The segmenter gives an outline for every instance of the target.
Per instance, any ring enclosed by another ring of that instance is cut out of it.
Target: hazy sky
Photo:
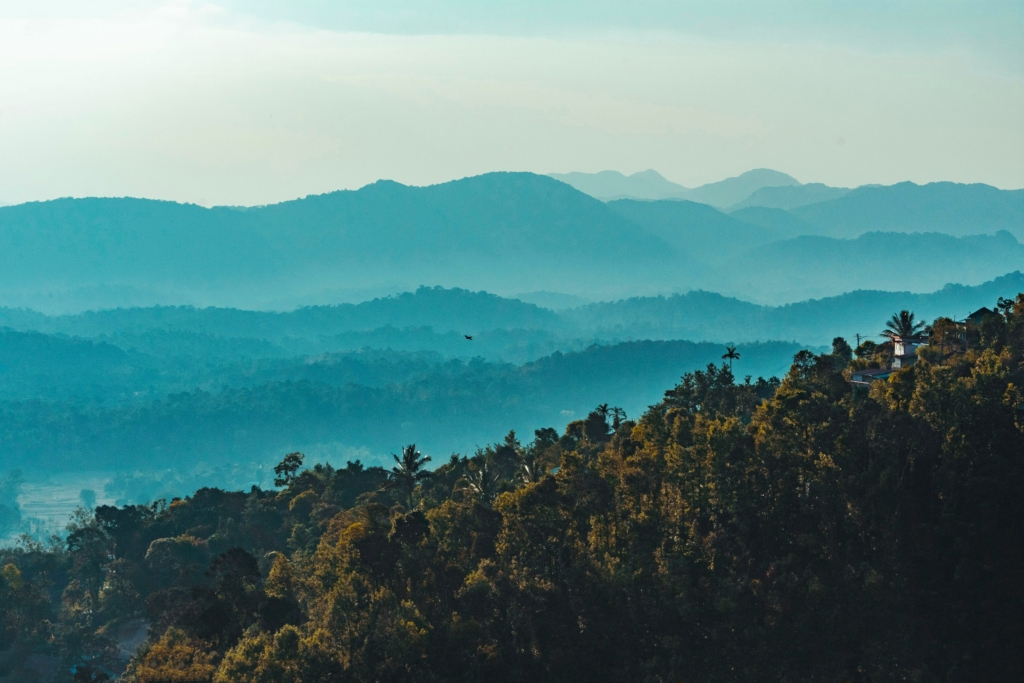
[[[256,204],[366,184],[382,177],[422,185],[493,170],[549,172],[654,169],[690,187],[758,167],[776,168],[800,179],[837,185],[948,180],[1024,188],[1024,2],[857,0],[711,2],[686,0],[469,2],[465,0],[346,2],[314,0],[14,2],[0,0],[0,201],[9,203],[62,196],[145,196],[203,203]]]

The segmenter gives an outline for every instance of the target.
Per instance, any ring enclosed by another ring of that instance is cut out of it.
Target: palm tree
[[[500,473],[483,459],[475,460],[469,462],[469,468],[466,474],[456,482],[455,490],[469,491],[474,496],[487,503],[491,502],[499,492]]]
[[[916,335],[925,327],[925,323],[920,321],[915,321],[915,314],[907,310],[902,310],[898,314],[894,314],[890,320],[886,323],[886,328],[881,334],[891,341],[893,337],[911,337]]]
[[[542,464],[537,454],[534,449],[531,449],[525,453],[522,459],[522,468],[518,473],[520,481],[524,484],[536,483],[543,477],[544,473]]]
[[[729,368],[731,372],[733,361],[739,359],[740,355],[737,351],[735,346],[727,346],[727,352],[721,358],[729,360]]]
[[[617,432],[618,430],[626,418],[626,413],[621,407],[613,407],[611,410],[613,417],[612,429]]]
[[[416,449],[415,444],[411,444],[402,449],[402,457],[392,454],[397,464],[389,474],[388,488],[403,488],[407,493],[408,508],[412,510],[412,493],[418,483],[431,476],[430,472],[421,468],[432,459],[428,456],[424,456]]]

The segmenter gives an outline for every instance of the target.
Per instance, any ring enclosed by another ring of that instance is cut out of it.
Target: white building
[[[917,357],[916,353],[918,348],[927,344],[928,338],[924,336],[907,336],[893,335],[891,339],[893,343],[893,352],[892,369],[899,369],[903,367],[908,367],[916,361]]]

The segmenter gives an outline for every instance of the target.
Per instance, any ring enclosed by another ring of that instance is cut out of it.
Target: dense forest
[[[591,347],[575,353],[556,353],[522,365],[450,358],[427,352],[365,351],[305,357],[190,362],[124,352],[111,345],[50,338],[53,344],[65,342],[59,354],[44,354],[41,360],[24,353],[0,372],[0,444],[7,467],[66,473],[84,468],[124,471],[173,467],[183,471],[200,463],[273,464],[280,450],[335,443],[385,454],[396,439],[417,440],[434,452],[465,450],[486,442],[494,432],[568,422],[607,395],[635,415],[659,397],[662,388],[685,372],[721,358],[722,344],[650,341]],[[762,374],[783,370],[801,345],[783,342],[738,345],[743,372]],[[46,350],[42,335],[29,334],[19,342],[36,350]]]
[[[594,342],[608,343],[648,339],[735,342],[781,340],[826,345],[835,337],[872,331],[886,311],[909,309],[928,319],[946,316],[960,318],[1000,297],[1011,297],[1024,287],[1024,274],[1017,270],[976,286],[949,284],[934,292],[919,294],[903,291],[863,290],[826,298],[800,301],[780,306],[765,306],[703,290],[662,296],[646,296],[587,304],[556,311],[482,291],[475,292],[458,288],[424,287],[355,304],[304,307],[284,312],[179,306],[162,306],[89,311],[71,315],[48,316],[28,309],[0,308],[0,326],[17,331],[68,335],[109,343],[123,349],[164,355],[279,356],[358,350],[365,347],[404,350],[433,350],[450,355],[465,356],[464,332],[475,336],[473,354],[497,361],[526,362],[556,351],[578,350]],[[883,284],[902,286],[902,281]]]
[[[391,681],[1010,681],[1024,664],[1024,402],[1024,294],[969,325],[939,318],[917,363],[861,390],[849,385],[850,372],[886,363],[891,346],[867,341],[855,349],[838,337],[828,353],[799,352],[782,381],[737,381],[727,364],[689,373],[636,421],[604,404],[563,430],[539,429],[528,442],[513,433],[474,454],[432,462],[411,444],[396,454],[394,468],[303,466],[302,454],[290,453],[275,467],[275,488],[232,492],[210,488],[170,501],[80,510],[63,539],[0,550],[0,664],[7,681],[23,681],[44,668],[63,680],[100,681],[118,674],[135,683]]]
[[[486,292],[431,287],[351,304],[306,307],[283,312],[177,306],[103,310],[55,316],[25,309],[0,308],[0,543],[8,543],[25,531],[42,539],[62,526],[84,491],[93,491],[102,504],[126,504],[185,495],[204,485],[239,490],[268,484],[270,470],[283,452],[303,451],[311,462],[382,464],[398,442],[414,441],[434,456],[470,451],[512,428],[527,435],[543,425],[560,429],[603,401],[623,407],[631,418],[642,413],[682,374],[719,361],[727,344],[737,346],[736,376],[779,376],[800,348],[822,351],[834,337],[872,330],[887,311],[911,308],[927,318],[963,313],[1024,289],[1024,278],[1018,272],[975,287],[951,285],[931,294],[867,291],[780,307],[765,307],[703,291],[590,304],[577,299],[556,310]]]

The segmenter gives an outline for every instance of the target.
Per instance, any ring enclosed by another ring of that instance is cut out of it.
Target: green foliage
[[[390,488],[396,488],[405,492],[407,506],[410,510],[413,506],[413,492],[419,483],[430,477],[430,472],[424,469],[425,464],[432,459],[428,456],[423,456],[416,448],[415,444],[410,444],[402,449],[402,457],[392,454],[397,466],[390,470],[388,483]]]
[[[274,485],[279,487],[284,486],[290,486],[294,480],[296,472],[298,471],[302,464],[304,457],[301,453],[295,452],[286,455],[282,461],[274,467],[275,476]]]
[[[240,493],[206,489],[167,505],[100,509],[76,520],[65,544],[48,548],[37,544],[0,552],[3,627],[20,649],[58,647],[71,656],[107,657],[110,625],[145,614],[152,636],[130,665],[126,681],[750,681],[1010,681],[1022,667],[1024,540],[1024,294],[975,327],[936,324],[938,352],[865,391],[851,388],[844,376],[850,364],[873,362],[874,356],[836,339],[830,354],[799,352],[783,381],[736,381],[726,364],[690,373],[635,422],[604,404],[559,434],[545,428],[527,445],[514,433],[468,457],[455,455],[424,478],[422,453],[407,446],[392,472],[351,463],[346,467],[289,468],[286,489]]]
[[[915,320],[915,316],[913,312],[906,310],[902,310],[898,313],[893,315],[890,320],[886,322],[886,328],[881,334],[887,338],[891,338],[895,336],[906,337],[913,336],[921,332],[925,328],[925,323],[919,320]]]
[[[559,353],[519,366],[476,359],[456,360],[421,354],[370,352],[281,360],[245,361],[245,372],[235,364],[221,365],[215,360],[196,358],[169,395],[159,396],[161,385],[135,385],[132,372],[120,377],[117,394],[132,397],[112,403],[105,400],[38,400],[0,401],[0,445],[11,466],[43,468],[47,471],[76,471],[83,467],[122,471],[115,494],[125,502],[140,502],[194,491],[173,477],[135,476],[135,470],[207,468],[226,470],[225,475],[190,479],[200,486],[248,480],[257,463],[278,462],[282,452],[307,444],[335,444],[387,454],[402,433],[416,434],[420,447],[435,452],[467,451],[512,427],[520,431],[563,420],[563,410],[583,414],[603,396],[610,396],[632,413],[651,403],[681,373],[718,359],[722,347],[709,343],[646,341],[591,347],[577,353]],[[742,346],[744,368],[779,370],[801,345],[775,342]],[[91,375],[70,373],[61,384],[68,392],[90,397]],[[181,370],[146,366],[165,380]],[[241,464],[252,465],[243,475],[227,476]]]

